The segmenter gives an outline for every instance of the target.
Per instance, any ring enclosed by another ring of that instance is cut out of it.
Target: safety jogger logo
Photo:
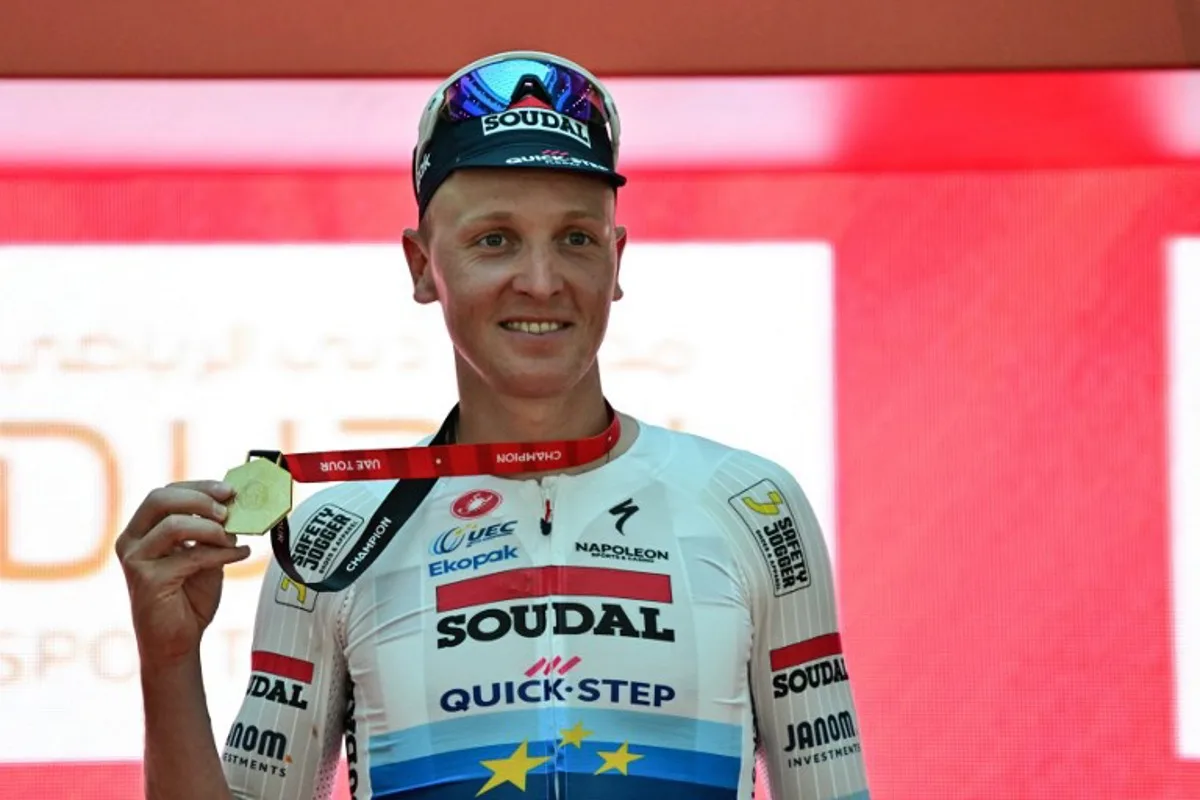
[[[811,582],[808,560],[794,514],[779,488],[770,480],[762,480],[729,499],[729,503],[748,528],[756,541],[771,574],[775,596],[783,596],[807,587]]]

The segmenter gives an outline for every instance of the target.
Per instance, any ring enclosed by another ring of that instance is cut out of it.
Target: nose
[[[513,288],[535,299],[546,299],[561,291],[563,283],[559,269],[558,260],[551,244],[531,244],[524,249],[521,257],[515,262],[516,274],[513,281]]]

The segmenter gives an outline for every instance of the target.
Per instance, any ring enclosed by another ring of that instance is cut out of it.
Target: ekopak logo
[[[479,544],[490,543],[502,537],[514,534],[517,524],[517,520],[510,520],[502,523],[497,523],[482,527],[474,524],[455,527],[447,530],[435,537],[430,546],[430,553],[435,556],[444,556],[454,552],[465,543],[468,548]]]
[[[433,561],[428,566],[429,577],[439,577],[445,575],[450,575],[460,572],[473,572],[487,565],[498,563],[518,558],[519,554],[518,547],[511,545],[504,545],[489,551],[477,551],[472,555],[461,558],[449,558]]]

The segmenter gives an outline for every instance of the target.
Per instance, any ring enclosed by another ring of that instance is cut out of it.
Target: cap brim
[[[624,186],[627,179],[608,166],[572,153],[564,149],[559,141],[531,141],[478,148],[474,151],[461,154],[454,161],[451,171],[472,168],[520,168],[549,169],[596,176],[604,179],[615,188]]]

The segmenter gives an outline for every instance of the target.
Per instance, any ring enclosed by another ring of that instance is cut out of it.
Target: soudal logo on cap
[[[553,111],[530,108],[520,108],[482,117],[483,132],[485,136],[515,130],[546,130],[562,134],[591,147],[590,134],[585,124]]]

